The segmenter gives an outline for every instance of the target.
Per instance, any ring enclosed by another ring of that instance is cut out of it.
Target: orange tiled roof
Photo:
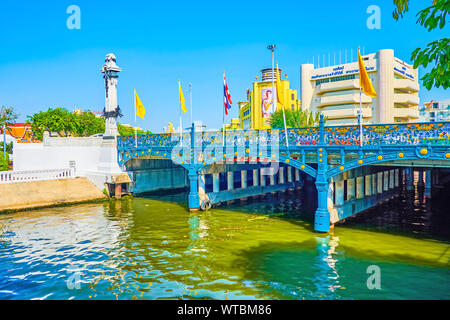
[[[10,127],[6,129],[6,133],[14,138],[20,143],[24,143],[37,142],[32,139],[32,133],[31,126],[25,123],[15,123],[8,126]]]

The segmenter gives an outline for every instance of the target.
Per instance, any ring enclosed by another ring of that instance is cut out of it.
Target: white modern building
[[[379,97],[375,98],[367,96],[363,93],[361,97],[363,114],[363,123],[371,124],[376,123],[417,122],[419,117],[418,107],[419,103],[419,93],[418,70],[394,56],[394,49],[385,49],[371,54],[363,55],[362,57],[370,78]],[[358,124],[358,112],[360,105],[360,90],[358,60],[354,62],[319,68],[315,69],[313,64],[301,64],[301,102],[303,110],[319,111],[328,117],[327,125]]]
[[[423,107],[419,107],[420,114],[419,118],[421,122],[435,122],[450,121],[450,98],[442,101],[435,101],[433,100],[429,102],[425,102]]]

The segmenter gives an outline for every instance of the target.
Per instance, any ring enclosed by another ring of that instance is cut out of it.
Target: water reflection
[[[406,236],[351,228],[339,227],[329,236],[319,236],[311,231],[311,222],[302,211],[305,201],[293,193],[274,197],[265,202],[250,201],[205,212],[189,213],[179,195],[173,197],[170,202],[146,198],[126,198],[119,201],[38,210],[0,216],[1,231],[0,236],[0,299],[231,299],[320,299],[415,298],[423,294],[425,298],[449,298],[449,260],[448,241],[417,239]],[[374,293],[366,288],[366,268],[373,263],[379,265],[383,273],[382,291]],[[432,217],[429,224],[435,224]]]

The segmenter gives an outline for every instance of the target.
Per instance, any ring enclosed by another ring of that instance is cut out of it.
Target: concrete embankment
[[[16,183],[0,184],[0,212],[3,211],[27,209],[82,202],[91,201],[105,198],[105,195],[91,182],[86,178],[77,178],[75,179],[52,180],[42,181],[35,181]]]

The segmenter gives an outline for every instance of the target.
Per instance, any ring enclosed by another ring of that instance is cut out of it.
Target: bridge
[[[119,164],[126,172],[126,165],[130,160],[145,156],[150,156],[155,159],[169,159],[176,165],[186,169],[189,182],[188,204],[191,211],[209,207],[213,203],[232,199],[233,175],[229,174],[224,178],[228,180],[228,189],[221,191],[219,187],[219,173],[211,170],[213,177],[213,192],[208,195],[205,191],[204,176],[208,169],[219,164],[225,173],[233,165],[246,169],[253,168],[253,186],[248,188],[246,172],[242,174],[242,190],[248,189],[249,195],[276,190],[273,177],[277,173],[282,187],[297,187],[299,180],[299,172],[314,182],[317,192],[317,208],[314,218],[314,229],[319,232],[328,232],[331,224],[355,213],[355,209],[338,211],[330,207],[330,201],[338,207],[343,205],[345,192],[348,199],[378,196],[399,185],[399,174],[403,174],[404,180],[410,188],[413,179],[411,167],[436,168],[450,168],[450,122],[416,123],[403,123],[366,125],[362,126],[362,146],[360,142],[360,127],[356,125],[346,126],[326,126],[322,116],[318,127],[288,128],[287,131],[279,129],[196,132],[193,126],[185,133],[138,135],[137,141],[134,136],[117,136],[118,160]],[[380,172],[369,171],[376,166],[392,167],[397,169]],[[349,179],[350,173],[359,171],[363,172]],[[349,178],[345,189],[343,176]],[[429,188],[430,179],[427,175],[426,181]],[[439,179],[434,174],[433,179]],[[243,192],[239,196],[247,195]]]

